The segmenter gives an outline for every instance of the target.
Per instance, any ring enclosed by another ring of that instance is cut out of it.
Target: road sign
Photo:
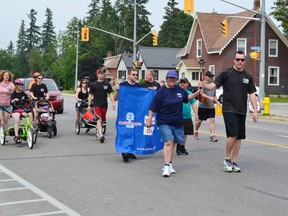
[[[261,47],[260,49],[260,46],[252,46],[251,45],[250,50],[259,51],[260,51]]]

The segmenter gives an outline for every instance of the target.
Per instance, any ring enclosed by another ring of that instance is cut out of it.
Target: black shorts
[[[194,129],[192,119],[184,119],[183,121],[184,135],[193,135],[194,133]]]
[[[237,137],[237,139],[245,139],[246,137],[245,129],[246,119],[246,115],[233,113],[229,112],[223,112],[223,116],[225,124],[227,138],[230,137]]]
[[[199,120],[204,121],[210,118],[215,118],[215,108],[211,109],[212,108],[206,108],[198,107],[198,114]]]

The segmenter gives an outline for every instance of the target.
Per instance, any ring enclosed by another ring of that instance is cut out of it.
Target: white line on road
[[[28,188],[36,194],[51,204],[55,206],[63,212],[71,216],[80,216],[80,214],[79,214],[63,204],[46,193],[33,185],[22,178],[6,168],[4,166],[0,165],[0,171],[2,171],[8,175],[12,178],[15,179],[24,186]],[[43,199],[39,199],[40,202]],[[2,203],[2,205],[4,204],[6,203]],[[45,215],[44,212],[43,215]],[[1,207],[1,202],[0,205]],[[24,200],[23,202],[25,202]],[[39,215],[38,213],[37,215]]]

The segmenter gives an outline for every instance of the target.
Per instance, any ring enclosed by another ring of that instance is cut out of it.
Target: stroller
[[[80,129],[82,128],[86,128],[87,130],[85,131],[89,131],[89,129],[94,128],[96,129],[96,139],[98,139],[97,122],[98,118],[99,119],[97,115],[96,115],[91,111],[87,111],[88,105],[88,101],[87,99],[80,102],[78,102],[79,104],[78,108],[79,106],[80,118],[81,116],[80,121],[76,121],[75,126],[75,132],[78,136],[80,133]],[[102,131],[103,135],[105,133],[106,129],[106,124],[103,124]]]
[[[36,104],[36,108],[38,112],[37,117],[37,131],[40,132],[47,132],[48,139],[52,137],[52,133],[55,137],[57,134],[57,129],[55,117],[55,112],[53,106],[49,100],[45,99],[40,99]]]

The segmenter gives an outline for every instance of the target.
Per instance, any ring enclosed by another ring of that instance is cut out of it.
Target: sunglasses
[[[16,84],[19,86],[23,86],[23,84]]]
[[[42,80],[44,78],[36,78]]]
[[[130,74],[133,76],[138,76],[138,74]]]
[[[238,63],[239,61],[243,62],[246,60],[244,59],[237,58],[235,59]]]
[[[82,85],[84,83],[85,84],[88,82],[82,82]]]

